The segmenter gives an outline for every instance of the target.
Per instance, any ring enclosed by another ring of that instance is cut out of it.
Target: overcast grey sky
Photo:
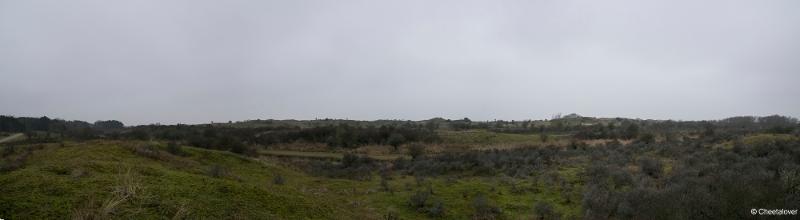
[[[133,1],[85,0],[0,0],[0,115],[46,116],[78,120],[119,119],[127,124],[160,123],[202,123],[213,121],[276,118],[425,119],[439,116],[449,118],[469,117],[475,120],[508,119],[542,119],[556,113],[665,119],[719,119],[727,116],[781,114],[800,117],[800,1],[751,0],[675,1],[487,1],[373,1],[274,1],[138,0]]]

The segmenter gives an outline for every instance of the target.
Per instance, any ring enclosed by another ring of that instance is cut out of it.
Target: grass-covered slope
[[[186,155],[178,156],[165,152],[165,147],[143,142],[120,142],[94,141],[96,142],[18,146],[2,158],[3,171],[0,175],[0,216],[7,219],[179,219],[183,218],[232,219],[340,219],[375,218],[364,207],[350,205],[346,196],[322,192],[324,188],[314,179],[297,172],[229,153],[184,147]],[[286,181],[282,184],[276,184],[275,178],[279,175]]]
[[[187,147],[182,147],[182,152],[170,151],[165,144],[131,141],[92,141],[80,143],[19,145],[13,151],[3,150],[0,161],[0,217],[7,219],[282,219],[384,219],[390,216],[402,219],[472,219],[477,211],[476,203],[477,197],[484,196],[488,206],[498,208],[505,219],[534,219],[534,205],[541,201],[551,203],[557,211],[565,216],[580,217],[580,180],[575,177],[563,179],[571,184],[556,184],[557,180],[545,178],[523,180],[504,177],[480,177],[458,178],[452,176],[417,178],[395,172],[387,182],[390,191],[383,190],[380,177],[376,174],[369,180],[350,180],[312,176],[272,159],[254,159],[226,152]],[[419,192],[429,192],[428,198],[416,207],[409,203]],[[561,176],[572,177],[579,169],[565,169],[558,172]],[[441,204],[439,215],[431,216],[431,210]]]

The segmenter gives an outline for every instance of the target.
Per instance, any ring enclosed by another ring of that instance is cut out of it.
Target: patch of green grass
[[[480,177],[455,179],[442,177],[427,179],[422,185],[418,185],[413,177],[399,177],[389,182],[393,192],[387,192],[379,191],[368,196],[370,201],[383,208],[383,214],[393,211],[403,219],[425,219],[429,218],[426,213],[418,212],[407,205],[409,198],[417,192],[432,189],[433,193],[429,199],[429,203],[436,201],[442,201],[445,211],[444,219],[471,219],[474,212],[473,201],[480,194],[486,196],[492,205],[500,208],[503,212],[502,216],[508,219],[529,219],[534,217],[533,206],[539,201],[546,201],[553,205],[562,216],[571,216],[580,217],[580,193],[563,194],[560,189],[542,180],[533,179],[493,178],[484,178]],[[580,187],[571,188],[580,191]],[[380,183],[375,181],[375,186]]]
[[[132,148],[143,143],[105,142],[87,142],[61,147],[50,145],[33,153],[22,169],[0,174],[0,216],[11,219],[47,219],[72,217],[126,219],[156,219],[175,217],[225,219],[233,218],[256,219],[320,219],[343,218],[350,219],[371,217],[371,213],[363,207],[347,207],[346,198],[329,191],[325,193],[313,193],[326,186],[314,185],[315,179],[304,174],[229,153],[185,147],[190,156],[186,157],[173,156],[166,153],[156,158],[145,157],[135,154]],[[206,174],[212,166],[224,167],[225,175],[216,178]],[[286,180],[285,185],[274,185],[271,181],[275,175],[282,175]]]
[[[747,135],[738,140],[744,145],[747,146],[761,145],[773,142],[784,141],[792,141],[797,140],[798,137],[790,134],[750,134],[752,135]],[[728,141],[716,144],[712,147],[726,149],[731,150],[736,143],[733,139],[732,141]]]
[[[797,139],[797,137],[789,134],[757,134],[753,135],[749,135],[742,138],[742,142],[746,145],[759,145],[771,142],[782,141],[792,141]]]

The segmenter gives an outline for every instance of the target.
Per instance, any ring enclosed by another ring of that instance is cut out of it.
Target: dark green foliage
[[[555,211],[553,207],[550,203],[539,201],[541,202],[537,202],[534,206],[534,211],[537,217],[537,219],[542,220],[552,220],[559,219],[559,216]]]
[[[406,138],[401,134],[397,133],[392,133],[387,139],[387,144],[391,145],[396,152],[398,148],[398,147],[406,142]]]
[[[432,193],[431,194],[432,188],[427,190],[417,191],[408,199],[407,203],[410,208],[415,211],[420,213],[424,213],[430,217],[436,218],[441,217],[445,215],[445,211],[443,203],[440,200],[433,198]]]
[[[388,182],[391,177],[390,178],[391,175],[388,168],[386,167],[385,167],[381,169],[379,174],[380,178],[381,191],[382,190],[386,192],[392,192]]]
[[[713,137],[715,133],[715,125],[709,122],[704,122],[703,125],[703,130],[704,128],[702,135],[705,137]]]
[[[274,176],[272,182],[274,183],[272,184],[279,185],[283,185],[285,183],[285,179],[282,175],[278,174],[279,175]]]
[[[767,129],[781,128],[785,128],[790,129],[798,125],[798,119],[784,116],[776,115],[769,116],[763,117],[758,118],[758,122],[761,127]]]
[[[426,142],[430,142],[438,140],[436,134],[422,125],[400,124],[402,125],[376,127],[370,126],[352,126],[346,123],[335,126],[327,126],[302,129],[285,129],[286,133],[274,132],[262,137],[258,141],[264,144],[292,142],[296,140],[303,140],[313,142],[326,143],[331,146],[336,147],[355,147],[367,144],[386,144],[394,146],[398,146],[408,141]]]
[[[644,158],[640,160],[640,168],[642,172],[643,173],[654,178],[657,178],[661,176],[663,171],[663,167],[662,162],[656,159],[648,158]]]
[[[638,137],[637,141],[643,143],[648,144],[655,143],[655,139],[656,139],[655,135],[651,133],[643,133]]]
[[[499,218],[502,214],[501,209],[491,204],[487,197],[482,194],[478,194],[473,200],[473,206],[474,210],[473,219],[495,219]]]
[[[255,150],[240,141],[229,139],[231,141],[226,143],[222,146],[227,146],[228,150],[234,153],[246,155],[251,156],[256,156],[256,154]]]
[[[114,120],[108,120],[106,121],[96,121],[94,124],[95,128],[103,130],[107,130],[120,129],[124,128],[124,124],[122,122]]]
[[[387,192],[392,192],[392,191],[388,183],[388,179],[381,175],[380,183],[381,187],[381,190]]]
[[[4,116],[0,115],[0,131],[9,132],[20,132],[25,130],[26,126],[26,125],[16,118],[8,116]]]
[[[545,133],[540,133],[540,137],[539,135],[541,142],[545,143],[548,142],[549,138],[549,137],[550,136]]]
[[[795,127],[785,126],[774,126],[776,127],[772,127],[766,130],[767,133],[782,134],[788,134],[793,133],[791,132],[795,130]]]
[[[167,147],[166,149],[168,153],[178,156],[188,156],[188,153],[182,149],[184,148],[174,142],[169,142],[167,143]]]
[[[622,137],[627,139],[631,139],[639,136],[640,129],[637,123],[632,123],[628,125],[623,134]]]
[[[642,173],[637,173],[611,165],[614,161],[607,159],[593,160],[597,165],[588,170],[589,177],[584,191],[583,208],[587,219],[678,219],[701,218],[728,219],[744,219],[752,216],[748,211],[754,207],[797,207],[800,203],[798,195],[800,183],[799,172],[800,140],[777,140],[752,144],[737,144],[735,150],[705,147],[687,149],[690,144],[658,146],[644,145],[632,150],[622,150],[604,147],[595,150],[599,152],[617,151],[622,154],[637,155],[655,151],[674,152],[667,157],[675,159],[671,173],[664,173],[662,162],[658,158],[644,157],[638,160]]]
[[[413,159],[416,159],[423,155],[425,150],[423,145],[419,144],[411,144],[413,145],[409,146],[408,151],[409,156]]]
[[[353,154],[345,154],[340,163],[335,163],[328,161],[311,161],[309,165],[311,174],[319,176],[323,176],[331,178],[340,178],[360,180],[367,180],[371,179],[374,172],[378,169],[378,164],[372,159],[368,157],[360,156]]]
[[[24,168],[29,156],[30,156],[32,152],[32,148],[28,148],[28,150],[21,154],[16,156],[10,157],[5,158],[3,161],[0,161],[0,173],[13,171]]]
[[[400,218],[397,213],[393,211],[389,211],[386,215],[385,214],[383,220],[400,220]]]
[[[539,148],[529,148],[505,150],[479,151],[471,151],[459,153],[452,153],[440,154],[424,157],[409,161],[403,161],[402,166],[399,166],[395,169],[400,169],[405,168],[406,172],[418,175],[436,176],[450,174],[464,174],[482,176],[492,176],[504,174],[511,176],[528,176],[538,171],[537,168],[554,167],[557,157],[568,155],[579,149],[567,151],[557,151],[555,146],[547,146]]]
[[[0,146],[1,147],[2,147],[2,152],[1,157],[4,158],[13,154],[16,152],[16,147],[13,145],[7,145],[9,146]]]
[[[131,132],[123,133],[124,137],[145,140],[151,138],[175,141],[183,140],[189,145],[211,149],[226,150],[241,154],[255,156],[255,151],[252,146],[257,145],[267,146],[271,145],[301,141],[316,143],[325,143],[332,147],[341,147],[350,148],[370,144],[397,144],[397,146],[410,141],[417,142],[434,142],[438,140],[436,133],[421,124],[412,124],[400,123],[378,126],[358,126],[347,123],[340,124],[308,127],[303,128],[288,126],[262,127],[235,127],[198,125],[194,126],[182,125],[152,125],[130,128]]]
[[[343,156],[341,163],[343,168],[358,167],[364,165],[372,165],[374,161],[371,158],[348,153]]]
[[[408,200],[408,206],[413,209],[419,211],[426,211],[424,210],[427,204],[427,202],[431,194],[427,191],[417,191],[416,193],[411,196]]]
[[[455,129],[458,130],[464,130],[476,128],[477,127],[473,126],[472,121],[468,118],[463,118],[465,119],[458,120],[454,120],[450,122],[450,126]]]
[[[127,135],[131,138],[137,140],[149,140],[151,137],[148,131],[144,129],[140,128],[138,128],[133,130]]]
[[[440,201],[434,201],[428,209],[427,211],[427,215],[430,217],[435,218],[443,217],[445,214],[445,209],[443,203]]]

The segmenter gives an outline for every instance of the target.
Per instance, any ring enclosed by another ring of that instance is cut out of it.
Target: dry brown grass
[[[352,151],[354,153],[360,154],[375,155],[386,155],[390,154],[399,153],[403,151],[408,145],[400,146],[398,150],[398,152],[393,152],[393,148],[391,146],[385,145],[366,145],[357,148]]]
[[[274,150],[282,150],[303,151],[331,151],[330,147],[323,143],[314,143],[301,141],[297,141],[292,143],[286,143],[271,145],[270,144],[269,149]]]
[[[186,205],[182,203],[178,208],[177,210],[171,219],[174,220],[186,219],[186,217],[190,214],[190,210],[186,207]]]
[[[139,198],[143,189],[142,185],[138,176],[133,170],[134,169],[127,167],[129,168],[121,168],[115,185],[111,187],[111,196],[105,200],[97,207],[94,199],[87,200],[87,205],[81,208],[73,209],[71,219],[78,220],[107,219],[112,218],[119,207],[121,205],[133,199]]]

